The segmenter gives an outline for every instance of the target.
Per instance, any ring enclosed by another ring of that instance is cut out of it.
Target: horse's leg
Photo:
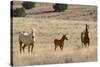
[[[60,49],[63,50],[63,46],[60,46]]]
[[[88,48],[89,46],[89,41],[87,44]]]
[[[88,48],[90,44],[90,40],[88,40]]]
[[[62,51],[62,46],[60,44],[59,46]]]
[[[85,48],[86,46],[87,48],[87,46],[86,42],[83,42]]]
[[[63,44],[62,46],[62,51],[63,49]]]
[[[82,43],[82,49],[84,47],[84,43]]]
[[[26,44],[24,44],[23,49],[23,53],[26,46]]]
[[[19,42],[20,46],[20,54],[22,50],[22,42]]]
[[[55,52],[56,50],[56,45],[55,47]]]
[[[55,50],[56,52],[57,45],[55,45]]]
[[[31,44],[31,53],[32,53],[34,45],[35,44]]]
[[[82,49],[83,47],[83,42],[82,44]]]
[[[30,52],[30,45],[28,45],[28,52]]]
[[[84,44],[86,48],[88,47],[87,43]]]
[[[56,40],[54,40],[54,46],[55,46],[54,50],[56,51],[57,45],[56,44]]]

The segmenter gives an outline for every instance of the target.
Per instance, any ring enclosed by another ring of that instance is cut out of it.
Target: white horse
[[[28,47],[28,52],[30,52],[30,48],[31,46],[31,51],[32,53],[35,41],[35,29],[31,29],[31,32],[24,31],[20,32],[18,42],[19,40],[20,48],[20,52],[21,54],[23,48],[23,53],[25,48],[27,45]]]

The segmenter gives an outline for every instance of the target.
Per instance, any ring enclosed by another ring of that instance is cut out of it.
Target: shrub
[[[68,7],[68,5],[66,4],[59,4],[57,3],[53,5],[53,8],[55,12],[64,12]]]
[[[25,9],[33,9],[31,8],[35,7],[35,2],[23,2],[22,5]]]
[[[16,8],[14,11],[13,16],[18,17],[25,17],[26,15],[24,8]]]

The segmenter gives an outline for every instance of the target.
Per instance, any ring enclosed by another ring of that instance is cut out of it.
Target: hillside
[[[31,18],[42,18],[40,19],[44,18],[55,19],[70,20],[77,20],[92,21],[97,21],[97,7],[95,6],[90,5],[92,6],[89,5],[73,5],[69,4],[68,7],[68,9],[64,12],[53,12],[54,10],[52,7],[54,3],[53,4],[51,3],[36,3],[36,5],[33,9],[27,10],[26,9],[27,16],[25,17],[29,18],[33,17]],[[18,8],[23,6],[21,4],[23,3],[21,2],[16,2],[15,0],[14,5],[14,7]]]

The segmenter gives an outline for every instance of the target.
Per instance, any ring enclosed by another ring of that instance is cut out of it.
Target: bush
[[[22,5],[25,9],[33,9],[31,8],[35,7],[35,3],[33,2],[23,2]]]
[[[60,4],[56,3],[58,4],[53,5],[53,8],[55,12],[64,12],[68,7],[68,5],[66,4]]]
[[[25,17],[26,15],[24,8],[17,8],[13,11],[13,13],[14,11],[13,16],[18,17]]]

